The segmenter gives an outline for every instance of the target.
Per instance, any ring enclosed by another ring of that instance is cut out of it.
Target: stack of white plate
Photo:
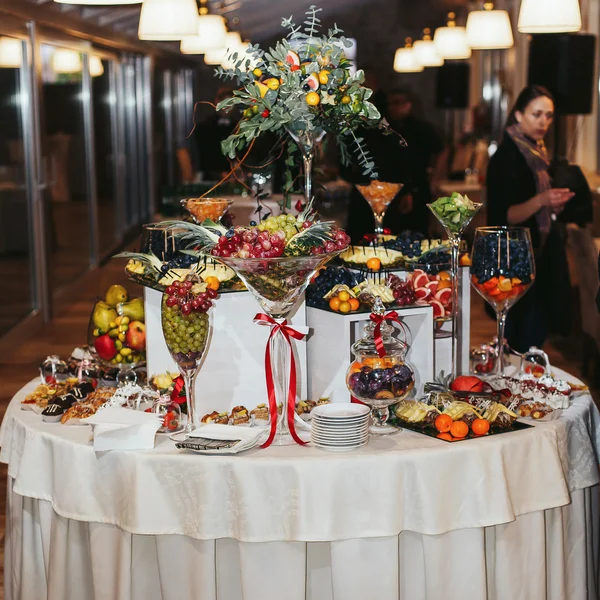
[[[316,447],[332,451],[342,451],[349,450],[363,446],[368,443],[370,420],[370,409],[366,405],[343,403],[337,404],[327,404],[315,407],[311,413],[312,418],[311,427],[311,441]]]

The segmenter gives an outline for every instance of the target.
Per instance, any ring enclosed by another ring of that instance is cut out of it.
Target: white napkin
[[[188,434],[191,437],[203,437],[218,440],[241,440],[244,445],[252,443],[256,441],[260,435],[264,433],[264,428],[221,425],[222,424],[207,424],[199,427]]]
[[[92,425],[93,433],[94,451],[153,449],[155,440],[155,435],[161,424],[160,418],[154,414],[136,411],[119,407],[108,407],[92,416],[80,422]]]

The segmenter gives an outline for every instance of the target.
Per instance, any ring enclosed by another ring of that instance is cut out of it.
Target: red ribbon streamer
[[[373,313],[369,317],[376,325],[374,329],[374,340],[379,357],[382,358],[386,356],[386,352],[381,335],[381,324],[385,321],[392,321],[399,324],[405,337],[404,343],[406,346],[406,326],[399,318],[397,311],[392,311],[384,315],[380,315]]]
[[[171,393],[171,400],[179,404],[183,404],[186,400],[186,396],[183,396],[183,399],[180,399],[181,392],[184,386],[184,380],[182,376],[178,376],[174,381],[174,387]]]
[[[255,322],[270,326],[271,330],[265,351],[265,367],[269,406],[269,412],[271,420],[269,437],[261,447],[265,448],[271,445],[276,433],[278,416],[275,388],[272,369],[270,343],[274,336],[280,332],[288,343],[290,350],[290,372],[287,405],[287,420],[290,433],[295,442],[301,445],[307,444],[296,433],[294,420],[296,392],[296,367],[291,338],[302,340],[306,335],[289,326],[286,319],[279,323],[270,316],[259,312],[254,318]]]

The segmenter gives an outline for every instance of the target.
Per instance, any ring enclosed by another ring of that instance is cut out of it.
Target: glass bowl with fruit
[[[390,204],[403,188],[403,184],[397,183],[384,182],[377,180],[373,180],[367,185],[363,185],[357,184],[356,187],[372,209],[375,221],[375,233],[379,235],[384,233],[383,222],[387,209]]]
[[[233,200],[222,198],[190,198],[181,201],[196,223],[201,223],[206,220],[210,220],[214,222],[220,221],[233,203]]]
[[[88,330],[88,341],[90,352],[95,359],[107,368],[114,368],[118,369],[117,381],[121,384],[138,381],[134,369],[144,363],[146,358],[146,337],[144,303],[142,298],[130,298],[126,289],[120,285],[113,285],[107,291],[103,298],[97,298],[90,319]]]
[[[440,262],[425,262],[417,261],[411,264],[412,271],[407,276],[407,280],[411,282],[415,291],[416,301],[432,306],[434,320],[437,325],[438,329],[452,318],[452,288],[453,280],[451,263],[447,253],[439,253]]]

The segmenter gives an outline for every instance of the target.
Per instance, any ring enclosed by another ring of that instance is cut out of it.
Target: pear
[[[120,285],[112,285],[106,293],[105,299],[106,303],[113,307],[115,307],[119,304],[127,302],[128,298],[128,294],[126,289]]]
[[[144,301],[140,298],[136,298],[128,302],[122,303],[119,307],[119,312],[121,316],[129,318],[131,322],[136,321],[144,321]]]
[[[107,303],[102,301],[96,303],[92,317],[95,327],[104,332],[107,332],[110,328],[110,323],[114,321],[117,317],[117,311]]]

